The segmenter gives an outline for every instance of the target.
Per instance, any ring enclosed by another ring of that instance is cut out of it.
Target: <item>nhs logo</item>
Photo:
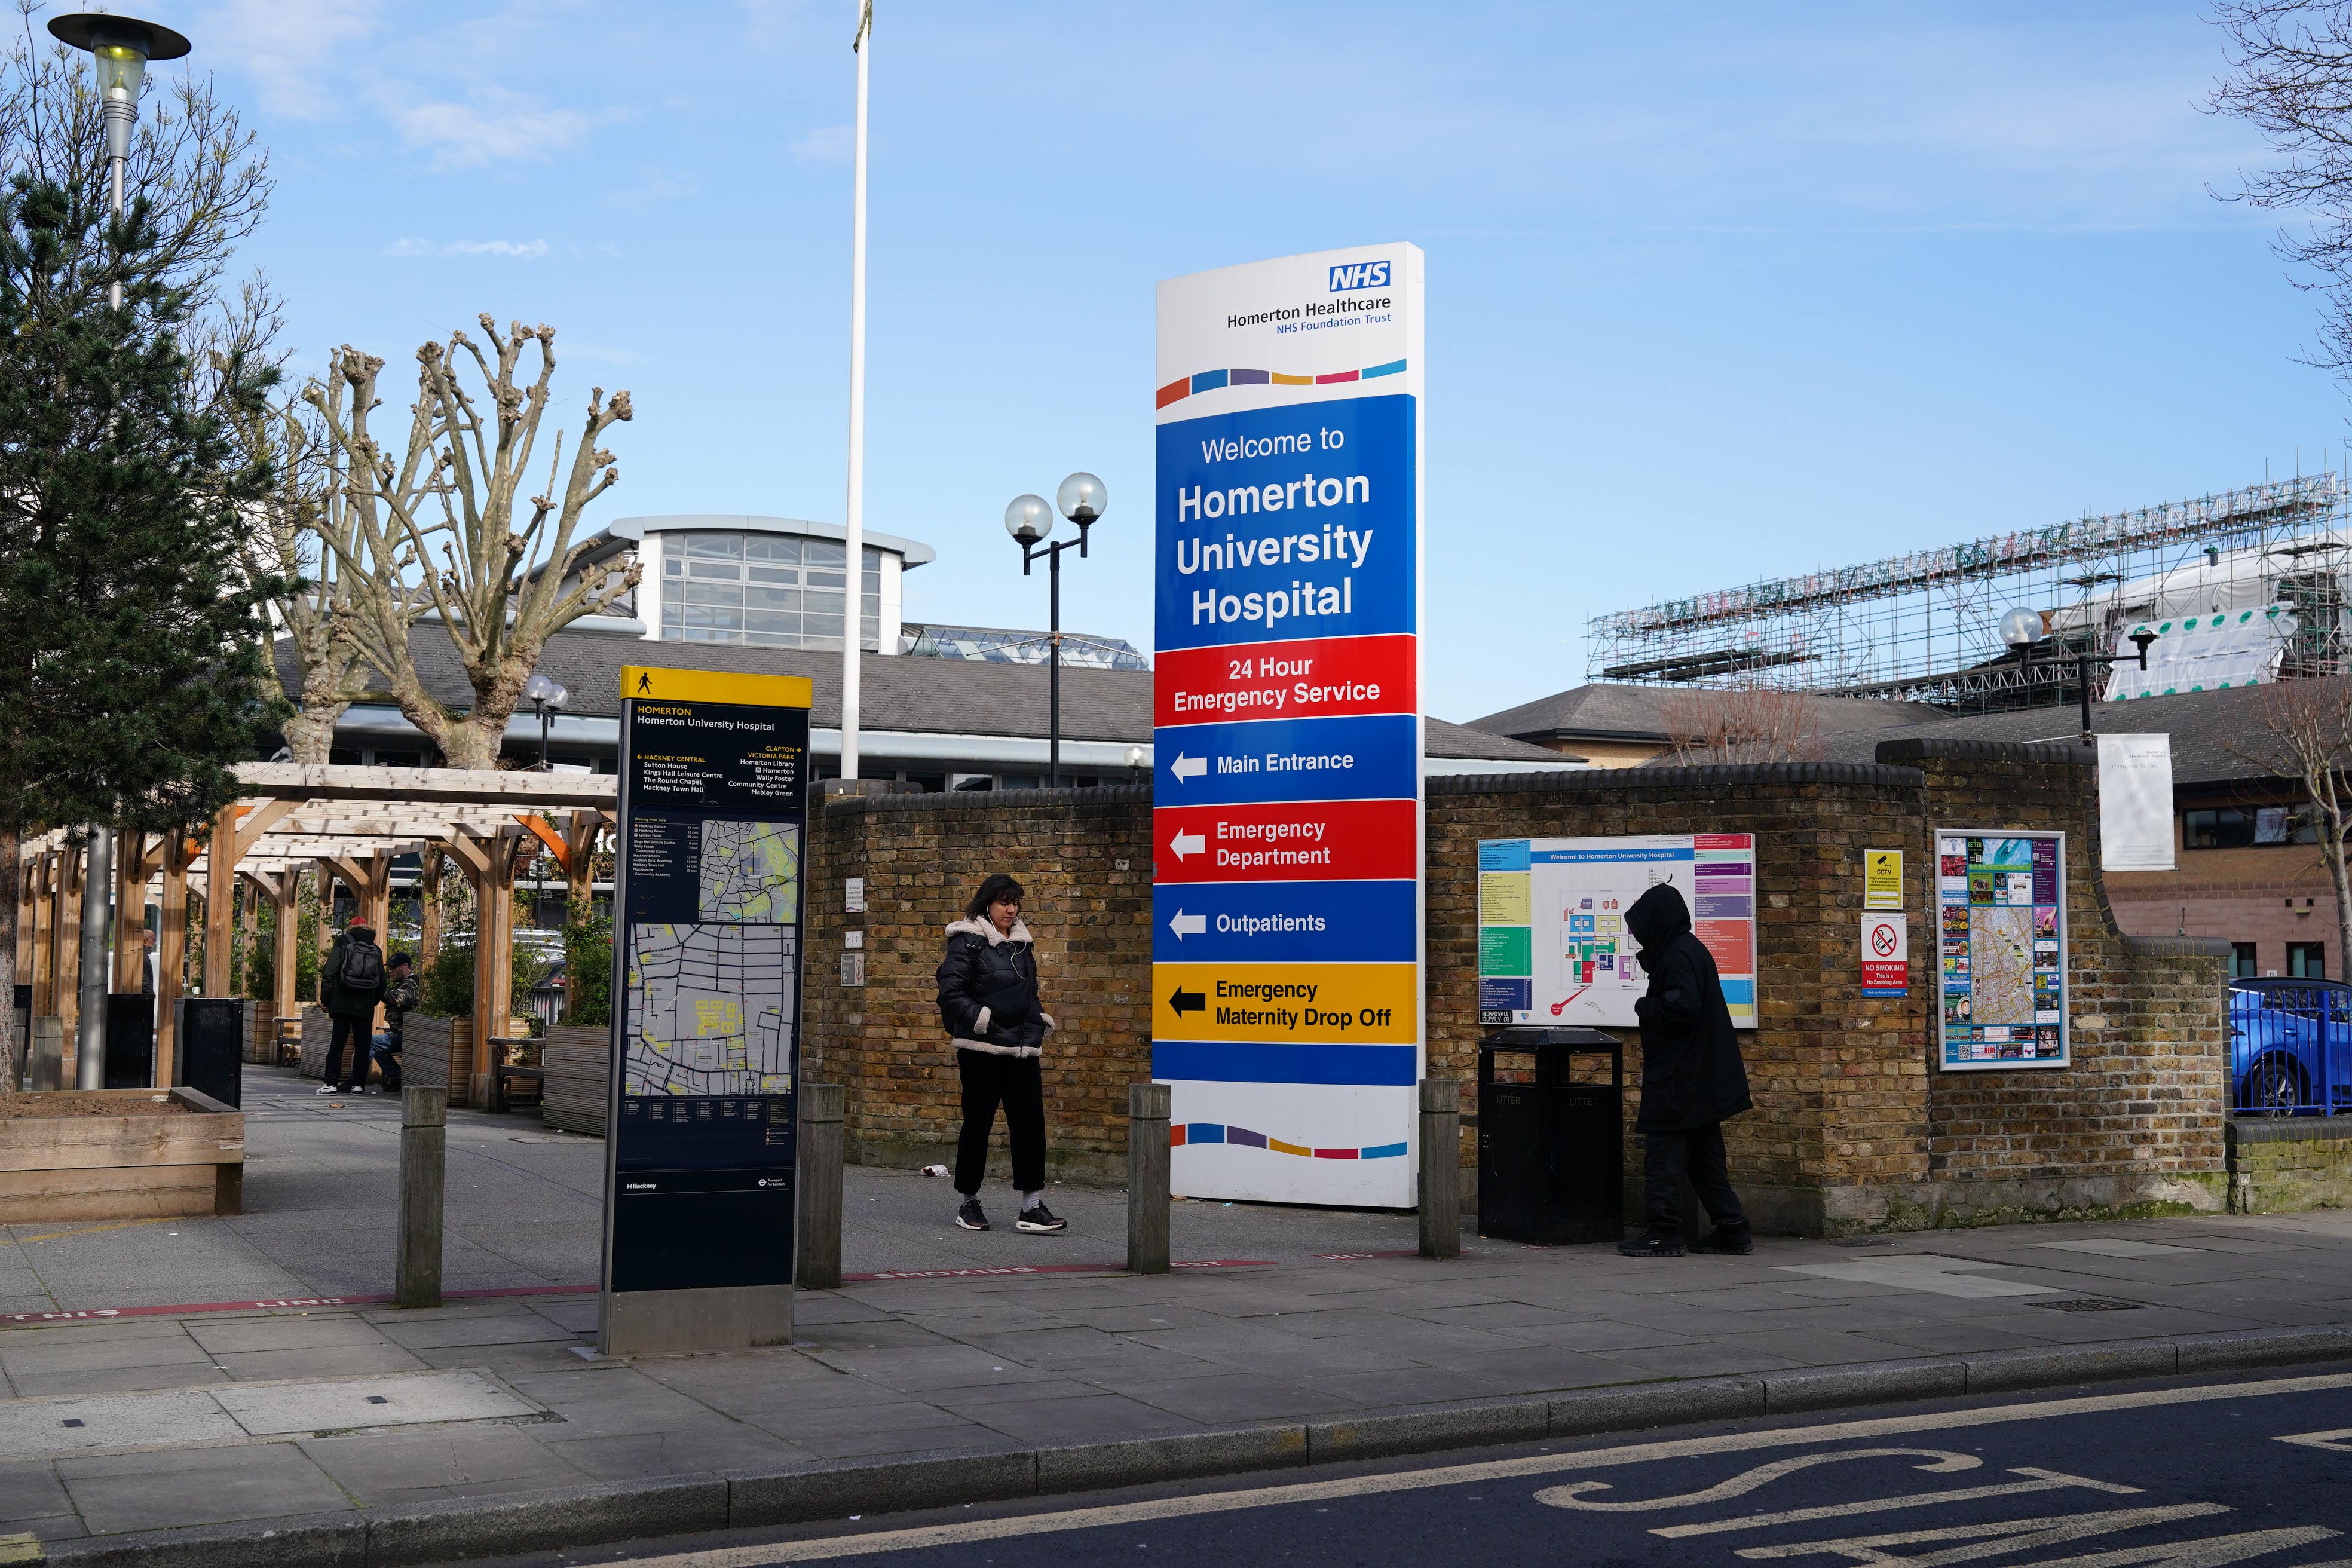
[[[1390,287],[1391,262],[1385,259],[1333,266],[1329,269],[1329,291],[1336,292]]]

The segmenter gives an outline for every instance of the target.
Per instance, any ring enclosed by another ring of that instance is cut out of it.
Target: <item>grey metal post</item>
[[[81,1089],[103,1089],[107,1004],[110,977],[107,942],[113,889],[112,835],[108,827],[93,825],[89,830],[79,942],[79,964],[76,1087]]]
[[[403,1307],[437,1307],[442,1301],[444,1205],[446,1185],[446,1122],[447,1097],[446,1088],[409,1087],[404,1089],[401,1144],[400,1193],[394,1303]]]
[[[30,1088],[37,1091],[51,1091],[64,1089],[64,1040],[63,1019],[56,1016],[41,1016],[34,1018],[31,1025],[28,1071]]]
[[[803,1083],[799,1091],[799,1121],[795,1172],[795,1230],[797,1251],[794,1282],[799,1288],[833,1290],[841,1285],[843,1141],[845,1109],[845,1086]]]
[[[1139,1274],[1170,1273],[1171,1173],[1170,1129],[1172,1093],[1168,1084],[1146,1083],[1129,1085],[1128,1270]]]
[[[1419,1254],[1425,1258],[1453,1258],[1461,1256],[1460,1224],[1459,1084],[1452,1079],[1420,1081],[1420,1133]]]

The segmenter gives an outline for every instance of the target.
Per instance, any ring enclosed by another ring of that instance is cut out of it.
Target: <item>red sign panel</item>
[[[1417,712],[1415,639],[1410,634],[1268,642],[1232,647],[1164,650],[1158,656],[1155,686],[1155,724],[1161,727],[1218,722]]]
[[[1409,879],[1416,876],[1415,801],[1402,799],[1283,804],[1252,804],[1161,808],[1153,812],[1155,880],[1164,882]]]

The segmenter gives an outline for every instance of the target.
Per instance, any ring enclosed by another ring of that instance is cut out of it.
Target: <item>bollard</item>
[[[410,1086],[404,1090],[401,1142],[400,1189],[394,1304],[403,1307],[436,1307],[442,1304],[443,1239],[447,1089]]]
[[[1454,1258],[1461,1256],[1460,1226],[1459,1084],[1452,1079],[1423,1079],[1420,1084],[1420,1133],[1419,1255],[1427,1258]]]
[[[1170,1132],[1172,1091],[1168,1084],[1148,1083],[1129,1086],[1128,1270],[1139,1274],[1167,1274],[1170,1270],[1171,1170]]]
[[[32,1018],[28,1064],[29,1087],[36,1091],[53,1091],[64,1089],[65,1035],[63,1018],[55,1015]]]
[[[794,1192],[797,1251],[794,1284],[806,1289],[834,1289],[841,1285],[843,1128],[845,1108],[845,1087],[803,1083],[800,1089]]]

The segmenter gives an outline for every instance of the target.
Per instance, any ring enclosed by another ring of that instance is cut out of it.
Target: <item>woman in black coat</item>
[[[1676,1257],[1684,1254],[1680,1188],[1685,1172],[1716,1228],[1691,1249],[1742,1256],[1754,1250],[1750,1228],[1729,1181],[1721,1121],[1751,1107],[1747,1078],[1715,962],[1693,932],[1687,905],[1671,883],[1652,885],[1627,910],[1625,926],[1640,944],[1639,961],[1648,979],[1648,992],[1635,1003],[1643,1047],[1642,1100],[1635,1128],[1644,1135],[1646,1232],[1620,1245],[1620,1252],[1633,1257]]]
[[[998,1106],[1003,1109],[1011,1146],[1013,1184],[1021,1197],[1016,1227],[1024,1232],[1058,1232],[1066,1226],[1044,1205],[1045,1141],[1040,1056],[1045,1037],[1055,1024],[1040,1006],[1034,944],[1019,913],[1024,889],[1010,875],[989,875],[967,906],[964,916],[947,926],[947,952],[936,973],[940,1015],[955,1048],[961,1076],[962,1117],[954,1183],[963,1200],[955,1221],[963,1229],[991,1229],[977,1195],[985,1175],[988,1148]]]

